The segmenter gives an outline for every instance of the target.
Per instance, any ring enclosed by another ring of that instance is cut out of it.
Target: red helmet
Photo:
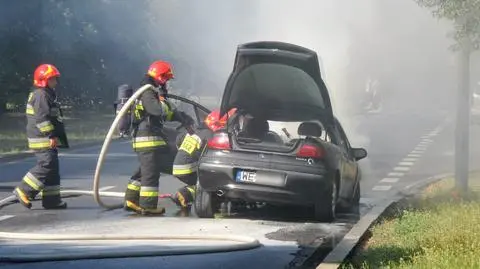
[[[60,73],[58,69],[53,65],[49,64],[42,64],[36,68],[34,72],[34,83],[33,81],[34,86],[43,88],[47,87],[47,83],[50,78],[55,77],[59,77]]]
[[[174,78],[173,72],[170,63],[163,61],[154,61],[150,66],[147,72],[148,75],[158,83],[160,84],[164,84],[169,80]]]
[[[220,118],[220,112],[218,109],[213,111],[208,115],[204,121],[206,125],[210,130],[215,131],[224,127],[226,124],[228,118],[233,116],[236,111],[236,108],[234,108],[230,110],[224,116]]]

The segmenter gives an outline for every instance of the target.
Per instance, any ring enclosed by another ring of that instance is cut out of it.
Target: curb
[[[391,205],[407,197],[416,193],[419,189],[423,189],[432,184],[444,178],[451,176],[453,174],[440,174],[417,182],[413,184],[409,185],[404,188],[405,192],[400,191],[398,196],[392,199],[378,201],[383,205],[376,205],[361,218],[327,256],[323,260],[315,269],[335,269],[339,268],[352,251],[355,248],[371,227],[383,214]]]
[[[28,158],[34,156],[34,152],[32,151],[22,151],[24,152],[14,153],[0,154],[0,163],[4,163]],[[90,142],[80,143],[72,146],[68,149],[69,151],[74,150],[84,149],[90,147],[101,145],[104,141],[96,141],[94,142]],[[120,141],[122,140],[116,139],[111,140],[114,141]],[[63,151],[63,149],[60,150]]]

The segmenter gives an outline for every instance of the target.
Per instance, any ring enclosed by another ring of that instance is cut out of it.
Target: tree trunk
[[[471,51],[468,45],[468,41],[464,41],[458,54],[458,79],[457,106],[456,124],[455,143],[455,185],[460,191],[468,191],[469,163],[469,136],[470,132],[471,96],[472,95],[470,87],[470,59]]]

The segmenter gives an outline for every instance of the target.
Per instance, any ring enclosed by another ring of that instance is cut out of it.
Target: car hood
[[[287,121],[303,121],[313,119],[319,119],[326,124],[333,123],[333,115],[329,93],[322,79],[317,54],[313,51],[306,48],[291,44],[280,42],[263,41],[244,44],[238,46],[233,70],[226,84],[220,108],[222,114],[234,107],[240,110],[246,111],[254,116],[263,116],[270,120]]]

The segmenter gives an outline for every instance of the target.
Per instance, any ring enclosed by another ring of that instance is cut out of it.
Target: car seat
[[[280,136],[273,132],[269,131],[269,125],[268,121],[260,118],[253,117],[251,118],[250,118],[245,126],[244,131],[245,135],[249,137],[258,139],[264,141],[264,142],[283,143],[283,141]]]
[[[298,135],[303,136],[310,137],[319,138],[322,136],[323,132],[323,128],[320,123],[313,121],[309,121],[307,122],[303,122],[299,125],[298,130]]]

